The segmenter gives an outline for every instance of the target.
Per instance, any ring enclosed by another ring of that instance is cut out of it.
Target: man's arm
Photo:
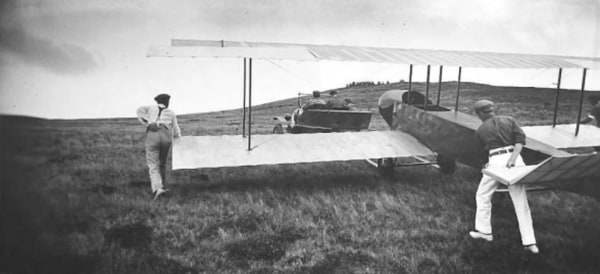
[[[521,143],[515,143],[513,151],[506,165],[507,168],[514,167],[515,165],[516,160],[520,154],[522,150],[523,144]]]
[[[526,136],[524,132],[518,123],[513,118],[513,132],[514,136],[513,137],[515,142],[513,151],[506,165],[508,168],[516,166],[515,165],[516,159],[518,158],[526,141]]]
[[[481,167],[484,168],[485,166],[489,161],[489,153],[485,148],[484,143],[479,135],[476,133],[475,135],[477,156],[479,159],[480,164],[481,162]]]
[[[148,107],[141,107],[137,109],[137,118],[140,123],[144,125],[147,125],[148,123],[147,119],[148,115]]]
[[[172,123],[172,124],[174,131],[174,137],[178,138],[179,137],[181,136],[181,131],[178,123],[177,118],[175,114],[173,114]]]

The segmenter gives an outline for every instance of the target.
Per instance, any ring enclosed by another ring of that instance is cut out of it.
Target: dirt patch
[[[125,248],[130,248],[138,250],[148,250],[149,247],[152,241],[152,228],[144,224],[137,223],[114,227],[105,231],[104,236],[107,243],[116,243]]]

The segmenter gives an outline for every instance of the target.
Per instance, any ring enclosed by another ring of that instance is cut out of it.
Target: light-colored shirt
[[[171,110],[167,108],[163,109],[161,113],[158,105],[152,106],[143,106],[137,109],[137,114],[138,120],[144,125],[148,125],[152,123],[155,123],[160,126],[161,125],[165,126],[170,129],[173,129],[174,136],[178,137],[181,136],[181,131],[177,121],[176,114]]]

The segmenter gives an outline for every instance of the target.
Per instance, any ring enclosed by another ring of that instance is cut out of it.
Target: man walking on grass
[[[482,162],[487,166],[503,166],[508,168],[525,165],[520,154],[525,141],[525,134],[518,124],[512,117],[504,116],[495,116],[493,102],[486,100],[480,100],[474,104],[475,112],[483,122],[477,130],[476,135],[478,150],[482,152]],[[476,202],[475,231],[468,232],[471,238],[492,241],[493,237],[491,224],[492,196],[500,183],[489,176],[483,174],[476,193]],[[525,186],[521,184],[508,185],[508,190],[515,209],[523,246],[526,251],[535,254],[539,253],[536,243],[530,210],[528,203]]]
[[[172,110],[168,109],[170,98],[169,94],[160,94],[154,98],[158,105],[140,107],[137,111],[137,116],[139,121],[146,126],[146,130],[147,134],[145,143],[146,157],[151,183],[152,192],[155,200],[161,195],[168,191],[164,186],[166,179],[166,167],[168,154],[172,144],[172,137],[180,137],[181,133],[175,113]]]

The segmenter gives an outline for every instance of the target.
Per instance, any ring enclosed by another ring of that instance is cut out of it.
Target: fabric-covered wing
[[[561,181],[600,177],[600,154],[585,154],[583,155],[578,155],[562,156],[558,157],[554,156],[549,158],[537,165],[509,168],[489,168],[482,170],[486,175],[490,176],[503,183],[509,185],[517,183],[523,183],[527,184],[531,183],[540,184],[538,183]]]
[[[585,124],[580,126],[579,133],[576,137],[575,132],[576,124],[565,124],[563,125],[557,125],[553,128],[551,125],[535,126],[528,126],[522,127],[528,137],[549,145],[556,148],[568,148],[589,147],[600,146],[600,129],[594,125]]]
[[[357,160],[372,158],[403,157],[432,155],[434,153],[409,134],[398,131],[372,131],[368,132],[355,132],[299,134],[251,135],[253,147],[249,152],[247,148],[248,139],[240,136],[183,136],[173,140],[173,169],[185,169],[248,166],[299,163]]]
[[[497,68],[580,68],[588,65],[582,65],[580,61],[587,61],[595,64],[600,62],[600,58],[508,53],[461,51],[368,47],[279,43],[257,42],[223,41],[183,39],[173,39],[170,46],[153,46],[148,50],[149,57],[234,57],[239,58],[246,57],[260,59],[276,59],[310,61],[328,60],[402,64],[455,66]]]

